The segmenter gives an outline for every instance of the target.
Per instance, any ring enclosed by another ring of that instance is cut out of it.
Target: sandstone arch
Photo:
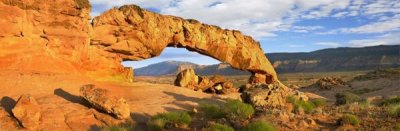
[[[203,24],[195,20],[185,20],[178,17],[161,15],[144,10],[137,6],[130,5],[112,9],[97,17],[90,24],[89,20],[90,6],[88,0],[58,0],[54,1],[32,0],[23,1],[17,0],[0,0],[0,25],[2,29],[0,33],[0,69],[27,70],[83,75],[98,79],[107,77],[118,80],[132,80],[132,69],[123,67],[120,61],[129,60],[140,60],[158,56],[165,47],[180,47],[206,55],[227,63],[238,69],[253,72],[252,82],[267,83],[278,80],[273,67],[265,56],[258,43],[250,37],[242,34],[238,31],[225,30],[215,26]]]
[[[274,81],[278,81],[276,73],[260,47],[259,43],[249,36],[243,35],[240,31],[222,29],[216,26],[203,24],[195,20],[187,20],[173,16],[167,16],[158,14],[144,10],[137,6],[133,5],[128,5],[112,9],[95,18],[92,23],[93,29],[91,36],[91,45],[117,56],[120,60],[140,60],[158,56],[165,47],[180,47],[206,55],[229,64],[234,68],[251,72],[253,75],[249,81],[253,83],[270,83]]]

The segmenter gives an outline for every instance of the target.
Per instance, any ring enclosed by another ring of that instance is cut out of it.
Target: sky
[[[188,19],[197,19],[203,23],[215,25],[228,29],[234,29],[251,36],[258,41],[260,41],[263,51],[267,53],[282,52],[307,52],[326,48],[349,47],[359,47],[379,45],[387,45],[400,44],[400,0],[90,0],[92,7],[91,17],[96,16],[109,9],[115,7],[128,4],[135,4],[140,6],[145,9],[162,14],[179,16]],[[173,48],[166,48],[160,56],[142,61],[124,62],[123,65],[138,68],[142,67],[155,63],[168,60],[187,61],[203,65],[216,64],[220,62],[210,57],[204,56],[194,52],[190,52],[185,49]]]

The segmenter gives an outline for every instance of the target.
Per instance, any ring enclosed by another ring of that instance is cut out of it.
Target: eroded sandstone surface
[[[112,9],[95,18],[90,23],[90,3],[86,0],[59,0],[55,1],[41,0],[0,0],[0,25],[2,29],[0,33],[0,69],[15,70],[31,70],[62,73],[71,73],[82,74],[97,79],[105,80],[128,81],[132,80],[132,69],[122,67],[121,62],[125,60],[141,60],[158,56],[167,47],[174,47],[185,48],[214,58],[229,64],[234,68],[253,72],[250,82],[255,83],[270,83],[278,80],[274,69],[264,54],[258,42],[248,36],[244,35],[239,31],[223,29],[218,27],[201,23],[195,20],[187,20],[177,17],[157,14],[140,8],[134,4]]]
[[[93,85],[85,85],[80,88],[80,93],[82,97],[86,100],[95,108],[102,111],[115,115],[116,118],[121,119],[126,119],[130,117],[130,111],[129,106],[124,98],[119,97],[111,95],[110,95],[109,91],[105,89],[97,88]]]
[[[40,107],[36,100],[30,95],[28,94],[23,94],[18,100],[16,105],[12,110],[13,116],[15,116],[21,125],[25,128],[29,130],[37,130],[37,129],[39,126],[39,121],[41,116]]]

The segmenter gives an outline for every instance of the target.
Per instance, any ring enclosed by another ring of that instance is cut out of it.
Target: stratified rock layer
[[[109,94],[108,90],[97,88],[93,85],[86,85],[81,87],[80,92],[81,96],[90,103],[93,107],[97,109],[114,115],[119,119],[125,119],[130,117],[130,111],[129,106],[126,101],[125,99],[115,96]]]

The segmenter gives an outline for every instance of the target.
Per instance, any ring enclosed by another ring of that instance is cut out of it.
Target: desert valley
[[[43,131],[145,131],[149,130],[218,131],[257,131],[353,130],[400,131],[400,43],[374,46],[327,48],[308,52],[276,53],[264,53],[262,44],[253,37],[238,30],[224,29],[218,26],[206,24],[201,21],[164,14],[132,4],[112,8],[94,17],[91,17],[92,6],[88,0],[0,0],[0,131],[38,130]],[[205,65],[186,61],[164,61],[137,68],[122,65],[128,61],[140,61],[159,57],[166,48],[183,48],[211,58],[222,63]]]

